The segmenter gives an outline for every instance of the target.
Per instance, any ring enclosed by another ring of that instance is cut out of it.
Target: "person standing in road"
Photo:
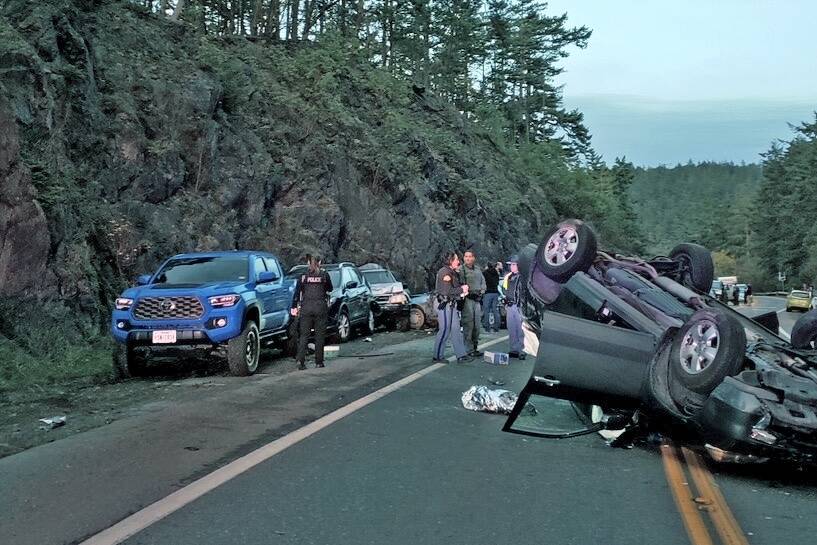
[[[486,290],[486,282],[481,270],[476,265],[476,258],[474,250],[469,250],[464,253],[464,263],[460,271],[462,283],[468,286],[468,293],[464,302],[462,313],[462,323],[465,346],[471,356],[478,357],[482,355],[478,350],[480,330],[482,318],[482,300]]]
[[[457,252],[447,252],[444,257],[445,265],[437,272],[435,289],[437,306],[438,328],[433,359],[434,363],[445,363],[444,352],[450,337],[458,362],[467,362],[473,359],[467,355],[460,326],[460,318],[457,306],[460,300],[468,294],[468,284],[461,285],[456,271],[460,268],[460,260]]]
[[[317,368],[324,368],[324,347],[328,314],[328,296],[333,288],[330,276],[321,267],[321,257],[307,255],[308,270],[298,281],[291,311],[291,315],[300,319],[298,351],[297,352],[298,370],[306,369],[305,361],[308,341],[311,332],[314,328],[315,359]]]
[[[502,273],[502,265],[500,261],[493,265],[487,265],[483,273],[486,286],[486,292],[483,299],[483,326],[486,331],[498,332],[500,327],[501,319],[498,305],[499,293],[499,284]],[[493,317],[493,323],[491,323],[490,317]]]
[[[518,269],[518,257],[514,255],[510,258],[509,263],[511,272],[505,278],[505,303],[507,310],[507,327],[509,334],[509,340],[510,346],[509,357],[516,358],[524,360],[526,356],[524,349],[524,333],[522,325],[522,316],[521,305],[523,305],[521,279]]]

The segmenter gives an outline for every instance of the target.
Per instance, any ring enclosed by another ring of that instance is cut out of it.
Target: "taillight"
[[[129,310],[133,303],[133,299],[127,298],[117,298],[115,304],[116,310]]]
[[[208,301],[211,307],[216,308],[222,308],[234,306],[240,299],[239,295],[232,294],[230,295],[225,295],[210,297]]]

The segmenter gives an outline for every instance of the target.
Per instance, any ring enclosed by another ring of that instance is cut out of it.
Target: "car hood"
[[[211,282],[213,283],[193,284],[155,284],[132,288],[123,293],[123,296],[131,298],[152,297],[165,297],[190,295],[204,297],[229,293],[242,293],[248,290],[247,285],[239,282]]]
[[[374,296],[381,296],[385,295],[398,294],[404,292],[404,288],[402,282],[395,282],[393,283],[371,284],[371,289]]]

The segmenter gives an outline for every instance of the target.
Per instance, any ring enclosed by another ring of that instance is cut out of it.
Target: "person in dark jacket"
[[[505,304],[507,308],[507,325],[509,336],[509,342],[510,346],[509,355],[512,358],[525,359],[526,355],[524,351],[524,332],[522,324],[522,306],[524,303],[522,292],[521,279],[518,269],[518,256],[514,255],[509,259],[510,273],[504,278],[505,290]]]
[[[484,269],[483,274],[486,285],[486,291],[483,301],[484,305],[483,314],[483,328],[487,331],[498,332],[501,322],[501,317],[498,304],[499,294],[499,284],[502,273],[502,263],[498,262],[494,265],[489,265]],[[490,319],[493,315],[493,324]]]
[[[467,353],[460,325],[460,314],[458,308],[458,304],[469,292],[467,284],[461,285],[457,271],[460,266],[460,260],[457,252],[448,252],[444,257],[445,264],[437,273],[435,290],[437,307],[438,327],[433,359],[434,363],[445,363],[444,355],[446,346],[450,338],[458,361],[464,363],[473,359]]]
[[[297,284],[291,312],[292,317],[298,317],[300,321],[298,350],[296,358],[298,362],[298,369],[302,370],[306,369],[305,361],[308,341],[311,332],[314,328],[315,359],[317,368],[324,368],[324,347],[328,314],[328,297],[333,288],[331,279],[327,272],[321,268],[321,258],[307,255],[308,271],[302,275]]]

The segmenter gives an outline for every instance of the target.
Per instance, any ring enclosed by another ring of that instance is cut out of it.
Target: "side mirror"
[[[269,271],[263,271],[258,276],[258,283],[268,283],[278,281],[279,277],[275,272]]]
[[[358,287],[358,283],[355,281],[350,281],[348,282],[347,282],[344,288],[344,290],[348,290],[357,288]]]
[[[149,284],[152,277],[152,275],[141,275],[139,276],[138,276],[136,281],[137,285],[142,286],[147,285]]]

